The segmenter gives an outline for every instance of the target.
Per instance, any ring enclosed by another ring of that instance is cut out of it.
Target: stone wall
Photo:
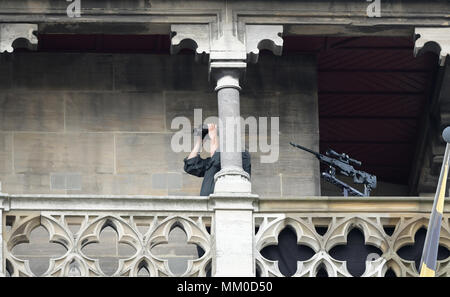
[[[183,159],[188,153],[174,153],[170,148],[170,141],[176,130],[170,129],[173,117],[186,116],[193,124],[194,108],[202,108],[203,119],[217,115],[217,98],[209,81],[207,65],[196,64],[191,54],[170,55],[20,52],[0,55],[0,179],[5,193],[129,194],[164,195],[169,194],[198,195],[202,179],[183,173]],[[314,56],[298,55],[278,57],[262,54],[259,63],[248,67],[241,97],[241,113],[243,117],[280,117],[280,150],[278,163],[260,163],[261,152],[252,152],[252,191],[264,197],[287,197],[320,194],[318,163],[313,157],[289,146],[289,140],[317,150],[319,145],[317,101],[316,69]]]

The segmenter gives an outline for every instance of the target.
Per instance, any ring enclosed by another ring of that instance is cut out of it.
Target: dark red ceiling
[[[286,36],[284,40],[283,54],[288,55],[308,52],[316,54],[318,59],[318,74],[320,126],[320,149],[322,153],[328,148],[332,148],[339,152],[344,152],[363,162],[361,169],[377,175],[379,180],[403,184],[407,184],[415,150],[422,113],[430,98],[437,68],[437,57],[430,53],[417,58],[412,57],[414,44],[412,38],[398,37],[312,37]],[[39,35],[39,51],[81,51],[104,52],[146,52],[168,54],[170,45],[169,35]]]
[[[380,180],[407,185],[414,156],[422,114],[431,95],[438,65],[436,55],[428,54],[415,58],[413,54],[414,43],[412,38],[398,37],[360,37],[350,38],[328,37],[285,37],[284,52],[290,54],[307,51],[317,53],[318,61],[318,83],[320,139],[320,149],[323,153],[327,148],[332,148],[339,152],[344,152],[363,162],[361,169],[377,175]]]

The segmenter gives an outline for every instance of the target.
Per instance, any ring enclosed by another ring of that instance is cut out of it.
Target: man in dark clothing
[[[199,135],[193,149],[188,157],[184,158],[184,169],[186,173],[200,177],[204,177],[201,188],[200,196],[208,196],[214,192],[214,175],[221,170],[220,153],[217,149],[219,148],[219,142],[217,134],[217,125],[212,124],[208,124],[208,133],[210,140],[210,157],[203,159],[200,156],[199,151],[203,143],[202,134]],[[251,160],[249,152],[247,151],[242,152],[242,162],[243,168],[250,176],[251,172]]]

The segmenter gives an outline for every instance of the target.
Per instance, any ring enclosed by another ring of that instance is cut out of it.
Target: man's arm
[[[199,152],[202,145],[202,136],[200,135],[196,137],[197,139],[195,144],[194,147],[191,152],[187,158],[188,160],[193,158],[196,157]]]
[[[217,125],[213,124],[208,124],[208,133],[210,140],[210,152],[211,158],[219,147],[219,140],[217,134]]]

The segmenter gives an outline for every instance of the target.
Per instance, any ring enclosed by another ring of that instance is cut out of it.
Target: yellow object
[[[446,188],[446,184],[448,173],[448,161],[445,165],[444,174],[439,194],[438,203],[437,201],[436,209],[438,212],[443,213],[444,200]]]
[[[427,267],[425,263],[423,263],[421,268],[420,277],[434,277],[435,275],[435,271]]]

